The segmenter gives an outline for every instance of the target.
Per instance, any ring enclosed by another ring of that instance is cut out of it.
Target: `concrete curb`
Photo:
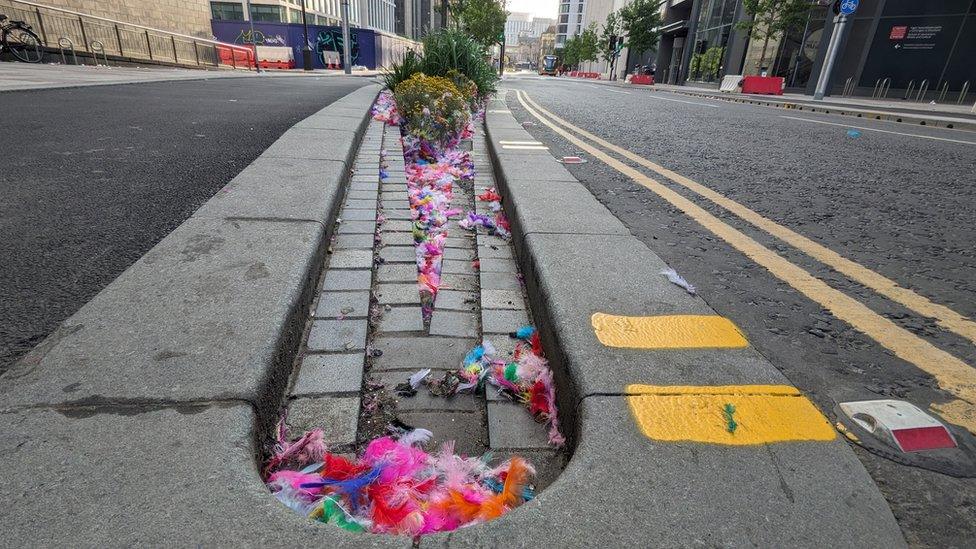
[[[853,104],[847,105],[838,103],[805,101],[767,98],[760,96],[747,96],[742,94],[712,93],[697,91],[671,89],[655,89],[649,86],[646,91],[659,92],[667,92],[686,96],[720,100],[730,102],[773,107],[806,112],[841,115],[873,120],[879,120],[931,127],[964,130],[976,130],[976,120],[970,120],[937,114],[913,113],[881,110],[867,106]]]
[[[306,119],[285,134],[196,213],[147,253],[0,378],[0,454],[8,457],[0,489],[7,543],[23,546],[241,545],[323,544],[332,547],[363,547],[364,538],[309,522],[276,502],[259,479],[256,461],[259,439],[277,418],[318,275],[357,146],[379,86],[368,84]],[[372,546],[409,547],[410,540],[378,536],[365,542]],[[342,129],[330,129],[334,117],[343,117]]]
[[[682,314],[716,314],[701,298],[690,296],[658,274],[666,264],[634,236],[547,151],[504,149],[498,141],[534,141],[509,112],[504,99],[491,102],[486,126],[497,179],[514,232],[517,254],[558,385],[561,414],[571,427],[574,454],[563,474],[534,500],[491,523],[421,539],[421,547],[713,546],[898,547],[906,545],[888,506],[848,444],[840,436],[826,442],[809,441],[743,446],[653,440],[642,435],[629,409],[627,386],[635,382],[656,385],[703,385],[790,384],[756,349],[649,351],[605,347],[596,338],[589,319],[596,311],[627,315]]]

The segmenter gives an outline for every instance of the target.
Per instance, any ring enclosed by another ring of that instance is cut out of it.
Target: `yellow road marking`
[[[944,141],[972,145],[976,145],[976,142],[939,137],[908,133],[899,132],[874,128],[855,126],[818,120],[814,120],[806,118],[780,115],[780,118],[802,121],[806,122],[837,126],[848,128],[854,128],[869,131],[892,134],[927,139]]]
[[[728,319],[714,315],[673,315],[634,317],[596,313],[591,316],[591,323],[597,338],[604,346],[622,348],[654,349],[725,348],[742,348],[748,346],[748,342],[739,329]]]
[[[523,98],[539,111],[564,127],[644,167],[648,168],[730,211],[735,215],[787,243],[857,282],[921,315],[935,319],[940,326],[976,343],[976,322],[943,305],[935,303],[911,290],[900,286],[895,281],[842,256],[836,252],[769,219],[703,185],[600,138],[577,127],[540,107],[525,93]],[[521,101],[523,91],[518,93]]]
[[[971,405],[976,402],[976,372],[964,362],[902,328],[890,320],[879,315],[860,302],[833,288],[719,219],[680,194],[561,128],[527,104],[523,92],[519,90],[516,95],[525,109],[549,128],[613,168],[660,196],[704,227],[777,277],[829,311],[837,318],[849,324],[901,358],[933,376],[941,388]],[[946,419],[976,432],[976,422],[961,415],[945,415]]]
[[[643,434],[651,439],[665,441],[685,441],[731,445],[752,445],[794,441],[830,441],[836,437],[836,432],[829,422],[806,397],[793,387],[782,385],[702,386],[655,386],[634,384],[627,387],[627,399],[632,415]]]

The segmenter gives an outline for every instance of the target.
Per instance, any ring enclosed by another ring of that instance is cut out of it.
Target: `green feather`
[[[726,430],[733,435],[738,426],[737,422],[732,418],[736,410],[733,404],[727,402],[723,409],[723,414],[725,418],[726,424]]]

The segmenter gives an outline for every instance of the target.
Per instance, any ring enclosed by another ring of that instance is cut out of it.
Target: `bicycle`
[[[31,26],[27,22],[10,20],[6,15],[0,14],[0,53],[8,49],[14,57],[25,63],[39,63],[42,59],[41,40],[32,30]]]

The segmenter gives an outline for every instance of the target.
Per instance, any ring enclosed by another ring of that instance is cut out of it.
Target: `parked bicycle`
[[[41,39],[32,31],[31,27],[27,22],[10,20],[6,15],[0,14],[0,53],[7,50],[20,61],[28,63],[39,63],[42,59]]]

